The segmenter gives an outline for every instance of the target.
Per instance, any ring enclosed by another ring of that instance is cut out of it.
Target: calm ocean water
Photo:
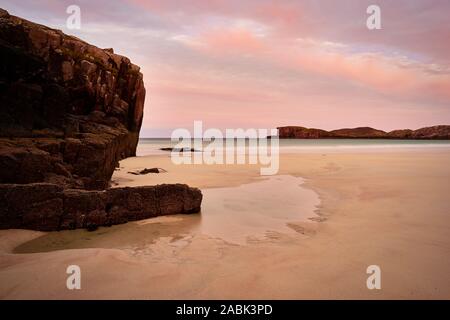
[[[450,147],[450,140],[398,140],[376,139],[282,139],[278,141],[280,153],[304,153],[317,152],[321,153],[326,152],[342,152],[355,151],[370,152],[393,151],[401,149],[413,151],[425,148],[433,148],[443,150]],[[170,152],[160,150],[160,148],[171,147],[194,147],[194,141],[187,142],[182,145],[178,145],[169,138],[140,138],[137,150],[137,156],[167,154]],[[206,146],[208,143],[204,141],[203,145]],[[224,139],[223,146],[227,145]]]

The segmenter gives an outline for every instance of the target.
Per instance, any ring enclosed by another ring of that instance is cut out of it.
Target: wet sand
[[[278,184],[274,201],[268,200],[269,193],[262,183],[268,179],[259,177],[259,166],[241,165],[207,166],[174,166],[167,155],[125,159],[112,179],[119,185],[141,185],[168,182],[181,182],[202,188],[212,201],[203,208],[212,214],[161,217],[98,230],[90,233],[82,230],[46,234],[38,232],[19,230],[0,230],[0,298],[82,299],[101,298],[187,298],[237,298],[286,299],[307,298],[404,298],[409,299],[450,298],[450,202],[448,196],[450,184],[450,151],[428,150],[414,152],[310,154],[281,154],[279,175],[291,181],[281,180],[285,190]],[[82,271],[82,290],[66,290],[66,267],[71,264],[78,264]],[[366,286],[366,267],[373,264],[380,265],[382,273],[382,290],[368,290]],[[167,173],[136,176],[126,173],[143,167],[163,167]],[[235,199],[231,189],[237,188],[248,203]],[[273,221],[278,205],[285,216],[279,221]],[[306,216],[289,209],[303,204]],[[256,192],[261,197],[254,202],[246,192]],[[246,208],[253,205],[265,209],[246,212]],[[230,215],[229,219],[224,218],[224,207]],[[297,197],[291,204],[285,201]],[[229,200],[218,204],[223,197]],[[246,216],[255,218],[246,222]],[[217,222],[225,228],[217,228]],[[316,208],[314,216],[309,215]]]
[[[203,194],[202,210],[200,214],[165,216],[99,229],[93,232],[89,232],[85,230],[74,230],[48,233],[33,240],[24,243],[13,249],[13,253],[25,253],[46,252],[65,249],[88,248],[117,248],[132,251],[136,248],[145,248],[151,250],[160,245],[161,239],[170,239],[170,243],[188,243],[192,238],[203,235],[231,244],[242,245],[271,238],[275,234],[279,233],[288,234],[296,233],[302,224],[310,222],[320,218],[316,213],[317,207],[320,203],[318,195],[313,191],[302,187],[304,180],[290,175],[277,175],[258,180],[235,187],[227,187],[204,189]]]

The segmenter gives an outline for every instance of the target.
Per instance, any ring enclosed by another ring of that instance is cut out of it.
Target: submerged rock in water
[[[164,147],[159,149],[163,151],[178,152],[182,152],[180,153],[187,152],[202,152],[199,150],[197,150],[193,148],[183,147],[185,148],[178,148],[168,147]]]
[[[167,172],[167,171],[161,168],[146,168],[142,170],[127,172],[134,175],[145,175],[151,173],[162,173]]]

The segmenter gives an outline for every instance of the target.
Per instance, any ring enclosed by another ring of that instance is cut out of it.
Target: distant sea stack
[[[278,127],[279,133],[279,138],[286,139],[292,138],[293,139],[406,139],[429,140],[450,140],[450,125],[439,125],[437,126],[427,127],[416,130],[404,129],[387,132],[369,127],[347,128],[329,131],[319,129],[296,126],[292,126]]]
[[[164,203],[170,203],[170,185],[150,191],[97,192],[86,194],[87,190],[103,190],[109,187],[110,179],[120,160],[135,155],[143,116],[145,93],[143,77],[139,67],[131,63],[128,58],[114,53],[113,49],[101,49],[60,31],[10,15],[7,11],[0,9],[0,185],[0,228],[19,227],[50,230],[73,227],[86,227],[90,215],[103,225],[138,217],[145,218],[145,214],[140,215],[131,209],[132,215],[118,213],[114,199],[109,199],[116,194],[129,195],[136,201],[145,201],[144,196],[150,193],[157,203],[151,211],[151,216],[168,213],[178,213],[175,205],[169,210],[158,207]],[[186,212],[200,211],[201,195],[200,190],[192,188],[188,191],[173,184],[176,199],[183,198],[184,203],[190,203]],[[70,213],[77,222],[68,224],[46,223],[47,214],[58,221],[63,221],[65,199],[79,191],[80,208]],[[98,219],[98,212],[103,212],[103,219]],[[126,200],[123,204],[135,205]]]

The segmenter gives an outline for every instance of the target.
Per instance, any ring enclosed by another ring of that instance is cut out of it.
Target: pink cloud
[[[304,70],[315,72],[331,77],[339,78],[355,82],[385,94],[390,94],[406,95],[414,97],[423,96],[433,97],[437,95],[442,99],[450,100],[450,74],[430,74],[420,68],[405,68],[401,66],[396,58],[387,57],[381,54],[347,54],[338,52],[336,53],[313,53],[301,52],[297,54],[291,54],[287,56],[285,62],[291,66],[296,66]]]
[[[304,71],[322,75],[327,77],[349,81],[362,85],[385,94],[397,94],[415,96],[437,96],[446,99],[450,99],[450,74],[437,74],[429,73],[424,65],[412,60],[408,60],[408,67],[403,66],[405,57],[387,56],[381,53],[350,53],[340,48],[338,44],[334,44],[312,40],[305,43],[297,43],[290,41],[279,41],[273,38],[259,37],[250,31],[241,28],[239,29],[223,29],[211,31],[195,38],[193,48],[199,49],[206,54],[210,51],[224,56],[235,53],[254,55],[270,64],[292,70]]]
[[[199,47],[212,51],[216,53],[227,54],[241,53],[244,54],[253,54],[260,53],[264,45],[260,38],[250,31],[243,28],[238,28],[226,29],[222,28],[220,29],[215,29],[201,34],[197,40],[203,46]]]

